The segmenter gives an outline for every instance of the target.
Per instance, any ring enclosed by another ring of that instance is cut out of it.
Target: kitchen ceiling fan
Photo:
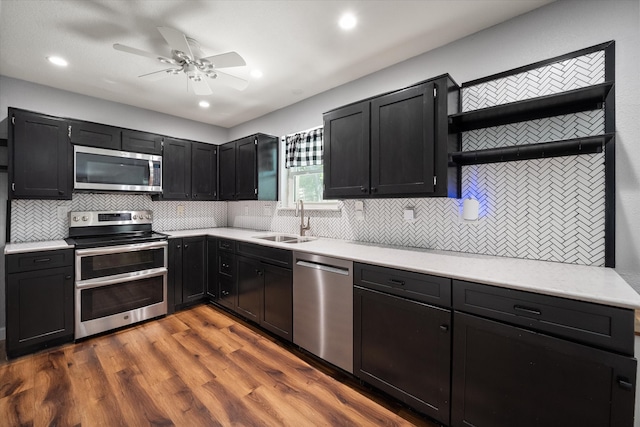
[[[246,65],[244,59],[236,52],[231,52],[205,57],[204,58],[198,42],[179,31],[168,27],[156,27],[171,49],[171,57],[164,56],[116,43],[112,46],[117,50],[154,59],[171,67],[138,76],[147,80],[154,81],[183,73],[188,77],[188,81],[196,95],[210,95],[212,92],[207,80],[211,79],[238,90],[243,90],[249,85],[247,80],[219,71],[220,68],[238,67]]]

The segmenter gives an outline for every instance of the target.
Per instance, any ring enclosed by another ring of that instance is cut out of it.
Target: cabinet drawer
[[[354,266],[354,284],[365,288],[372,289],[418,301],[425,302],[447,307],[451,307],[451,279],[384,267],[356,263]]]
[[[248,243],[238,242],[237,247],[237,253],[277,265],[283,266],[287,268],[292,268],[292,251],[276,248],[252,244]]]
[[[235,242],[234,240],[218,238],[218,249],[233,252],[235,251]]]
[[[234,260],[235,256],[233,254],[225,253],[218,253],[218,272],[223,275],[230,277],[234,277]]]
[[[634,310],[613,307],[522,291],[462,281],[453,280],[453,307],[457,310],[530,328],[537,331],[546,332],[561,337],[627,354],[633,355]]]
[[[68,266],[73,266],[74,249],[63,249],[61,250],[45,251],[13,254],[7,255],[7,269],[8,273],[12,273],[29,271]]]

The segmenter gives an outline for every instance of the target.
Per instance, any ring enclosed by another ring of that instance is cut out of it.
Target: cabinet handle
[[[184,248],[187,249],[188,247],[187,243],[186,245],[185,243]]]
[[[225,268],[229,268],[229,265],[228,264],[224,264],[223,262],[222,267]]]
[[[440,329],[441,331],[446,332],[449,330],[449,326],[445,324],[441,325],[440,324]]]
[[[537,315],[541,315],[541,310],[520,305],[515,305],[513,306],[514,310],[524,312],[530,314]]]
[[[187,193],[184,194],[186,195],[184,196],[189,197],[189,194]]]
[[[360,189],[360,191],[364,193],[365,192],[368,190],[363,186],[361,186]]]
[[[389,282],[394,285],[404,286],[405,285],[405,281],[396,279],[389,279]]]
[[[65,280],[69,280],[73,278],[72,277],[71,275],[67,275],[66,277],[65,275]]]
[[[36,263],[40,263],[47,262],[51,261],[51,258],[42,258],[38,259],[34,259],[33,262]]]
[[[65,191],[61,190],[59,190],[58,193],[60,195],[64,195],[65,193]]]
[[[220,293],[225,296],[229,295],[229,292],[228,291],[224,291],[224,290]]]
[[[257,275],[260,276],[264,275],[262,274],[264,273],[260,270],[257,269],[255,270]]]
[[[628,391],[632,391],[634,388],[633,384],[630,382],[625,379],[627,378],[618,378],[618,383],[621,388]]]
[[[372,193],[376,193],[377,192],[377,188],[375,187],[371,187],[371,191]]]
[[[176,245],[177,250],[178,249],[181,249],[181,245]]]

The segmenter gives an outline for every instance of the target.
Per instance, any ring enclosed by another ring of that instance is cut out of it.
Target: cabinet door
[[[32,351],[36,349],[73,340],[74,328],[73,295],[74,288],[73,279],[73,268],[70,266],[58,268],[18,273],[8,275],[7,292],[7,354],[12,357]]]
[[[162,200],[189,200],[191,191],[191,143],[187,141],[165,138],[163,152],[163,189]]]
[[[72,144],[102,148],[106,149],[121,150],[121,129],[116,127],[95,123],[79,121],[70,121],[69,124],[71,128],[70,135],[70,139]]]
[[[51,199],[63,199],[70,200],[72,196],[72,171],[73,167],[72,152],[68,137],[67,123],[63,120],[21,111],[13,111],[12,116],[14,124],[10,126],[9,150],[11,157],[9,164],[10,180],[9,184],[11,188],[9,194],[11,198]]]
[[[366,289],[354,287],[354,375],[376,386],[422,412],[445,424],[449,424],[450,393],[451,311]]]
[[[434,190],[435,143],[433,83],[428,83],[371,100],[371,193],[378,196],[431,194]]]
[[[206,236],[183,238],[183,270],[182,303],[189,303],[201,300],[204,296],[206,276]]]
[[[182,304],[183,274],[183,244],[182,239],[170,239],[168,246],[168,271],[167,280],[168,282],[167,297],[168,314],[175,312],[176,305]]]
[[[238,200],[253,200],[257,199],[257,149],[255,137],[248,137],[236,142],[236,192]]]
[[[193,200],[215,200],[217,195],[216,183],[217,171],[216,165],[217,161],[217,146],[211,144],[197,143],[192,143],[191,162],[192,173],[191,182],[191,191]]]
[[[162,144],[163,138],[161,135],[131,130],[122,130],[122,150],[126,151],[150,154],[155,155],[162,155]]]
[[[219,192],[220,200],[236,200],[236,183],[235,179],[236,171],[236,152],[235,143],[228,143],[219,147]]]
[[[456,312],[453,319],[455,324],[452,387],[452,425],[469,425],[484,427],[592,426],[633,426],[636,363],[635,359],[544,335],[482,318]]]
[[[370,127],[370,107],[368,101],[330,112],[324,115],[324,152],[323,156],[324,170],[324,199],[355,197],[366,197],[370,190],[369,172],[370,160]]]
[[[262,300],[262,291],[264,280],[264,272],[259,261],[236,255],[237,289],[236,311],[240,314],[257,323],[260,321]]]
[[[262,264],[264,276],[263,303],[260,324],[264,328],[290,341],[292,340],[293,318],[292,285],[292,270],[274,266],[267,264]]]
[[[207,278],[206,293],[210,300],[217,300],[219,293],[217,267],[217,240],[212,237],[207,237],[207,262],[206,266],[207,274]]]

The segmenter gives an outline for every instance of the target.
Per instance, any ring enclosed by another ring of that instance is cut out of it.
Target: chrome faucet
[[[304,205],[303,200],[299,200],[300,214],[301,218],[300,231],[300,236],[304,236],[306,231],[310,229],[310,217],[307,218],[307,222],[305,226],[304,215]],[[298,207],[298,203],[296,206],[296,212],[297,214]]]

